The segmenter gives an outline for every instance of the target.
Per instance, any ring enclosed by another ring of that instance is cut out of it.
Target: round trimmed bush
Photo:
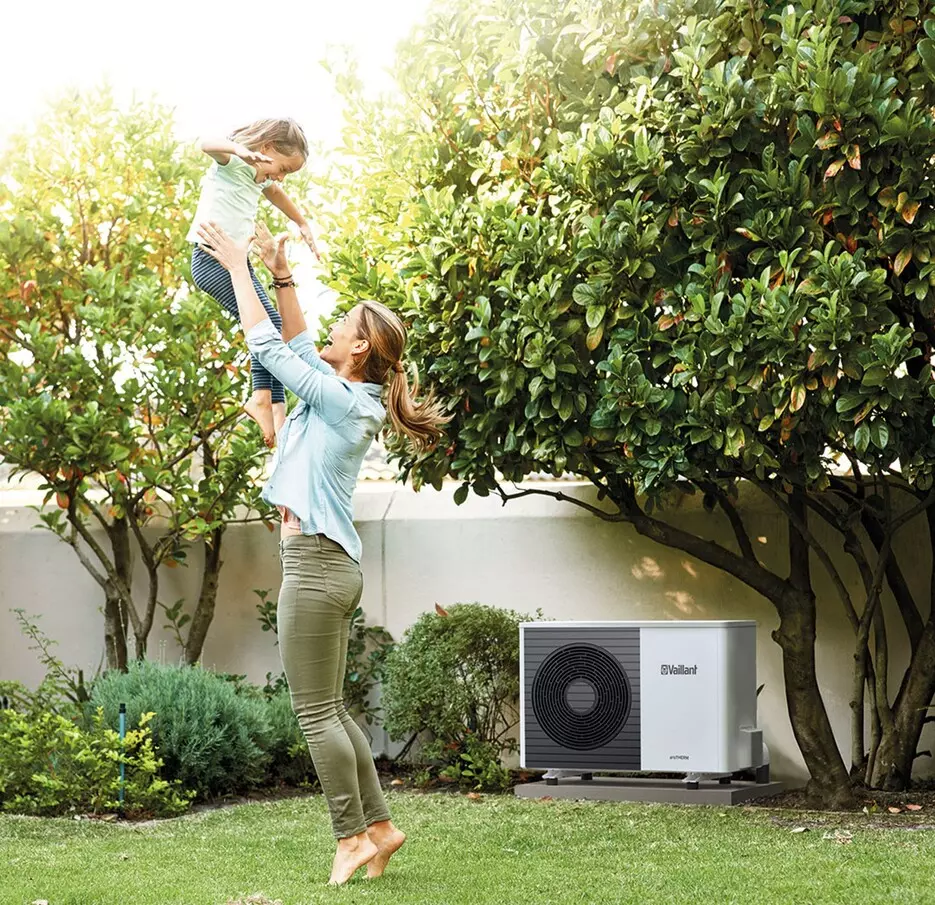
[[[116,729],[120,702],[127,705],[127,729],[137,727],[142,713],[155,712],[151,725],[156,750],[164,761],[163,774],[166,779],[176,779],[203,798],[246,791],[267,781],[275,740],[266,702],[261,698],[238,694],[232,683],[198,666],[164,666],[148,661],[133,662],[126,673],[111,671],[95,683],[89,709],[103,708],[106,723]]]
[[[510,732],[518,717],[519,675],[519,624],[532,618],[517,612],[473,603],[453,605],[445,616],[434,613],[423,614],[388,655],[385,672],[383,704],[386,728],[393,738],[401,740],[417,733],[430,732],[436,740],[460,746],[469,734],[499,748],[510,747]]]

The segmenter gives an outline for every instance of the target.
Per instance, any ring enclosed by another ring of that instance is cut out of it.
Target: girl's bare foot
[[[338,840],[338,847],[334,858],[329,885],[344,885],[360,867],[366,864],[378,854],[378,849],[365,832],[355,836]]]
[[[273,411],[273,407],[267,391],[265,400],[261,394],[255,393],[243,408],[246,414],[258,424],[263,434],[265,444],[271,449],[275,444],[275,433]]]
[[[286,417],[286,408],[285,403],[273,403],[272,407],[274,430],[275,434],[278,436],[279,431],[283,425]]]
[[[390,857],[401,848],[407,838],[405,834],[393,825],[391,821],[381,821],[370,826],[367,831],[368,838],[377,846],[378,852],[368,864],[367,876],[371,879],[382,876]]]

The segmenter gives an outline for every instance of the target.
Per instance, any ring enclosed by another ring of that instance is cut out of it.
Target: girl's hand
[[[212,222],[199,224],[197,232],[202,242],[201,246],[227,270],[231,272],[247,265],[247,254],[252,238],[243,243],[238,243],[230,238],[221,228]]]
[[[290,275],[290,269],[285,250],[285,244],[289,237],[286,232],[275,238],[264,223],[258,222],[256,226],[256,237],[254,249],[259,255],[264,264],[275,277],[286,277]]]
[[[271,158],[257,151],[252,150],[240,144],[234,144],[234,153],[241,159],[250,164],[271,163],[273,162]]]
[[[318,261],[321,262],[321,256],[317,248],[310,226],[307,223],[300,227],[300,232],[304,240]]]

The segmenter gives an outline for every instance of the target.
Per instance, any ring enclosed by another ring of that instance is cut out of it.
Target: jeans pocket
[[[348,557],[344,557],[336,561],[328,561],[325,571],[325,584],[327,595],[332,602],[339,605],[344,609],[348,609],[357,599],[362,585],[362,574],[358,565]]]

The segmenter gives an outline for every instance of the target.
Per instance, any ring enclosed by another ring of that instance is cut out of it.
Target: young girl
[[[253,236],[259,199],[262,194],[299,226],[302,237],[315,255],[319,257],[310,228],[301,212],[280,187],[284,177],[301,169],[308,157],[308,146],[302,128],[292,119],[264,119],[237,130],[227,139],[205,139],[199,147],[215,161],[204,178],[197,210],[187,240],[194,243],[191,266],[193,280],[196,286],[210,295],[239,320],[236,298],[229,273],[199,244],[197,225],[211,220],[221,226],[227,234],[241,242]],[[276,433],[285,419],[285,396],[283,386],[252,356],[252,397],[243,409],[260,425],[267,446],[274,446]],[[250,271],[256,291],[273,324],[280,330],[281,319],[251,267]]]

